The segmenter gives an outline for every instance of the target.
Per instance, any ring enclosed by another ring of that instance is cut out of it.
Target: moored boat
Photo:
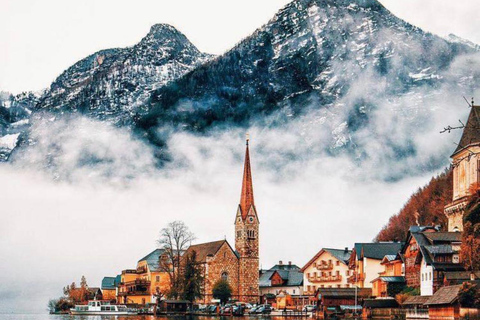
[[[87,305],[76,305],[75,308],[70,309],[70,313],[73,315],[134,315],[138,312],[128,309],[125,305],[115,305],[108,302],[93,300],[94,301],[89,301]]]

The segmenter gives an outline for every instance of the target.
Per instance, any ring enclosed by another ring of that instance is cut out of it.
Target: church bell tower
[[[247,136],[242,187],[240,201],[235,220],[235,248],[239,255],[239,300],[245,302],[258,303],[259,299],[259,222],[254,202],[253,187],[249,151],[249,140]]]

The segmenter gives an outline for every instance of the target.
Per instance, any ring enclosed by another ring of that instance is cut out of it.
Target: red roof
[[[242,187],[240,203],[240,207],[242,218],[245,220],[250,209],[254,204],[253,186],[251,170],[248,139],[247,138],[246,147],[245,160]]]

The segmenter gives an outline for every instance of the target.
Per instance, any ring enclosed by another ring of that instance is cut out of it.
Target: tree
[[[170,289],[167,295],[172,298],[178,299],[181,293],[181,278],[179,270],[182,255],[195,238],[194,234],[190,232],[187,226],[181,221],[173,221],[160,231],[160,237],[157,244],[164,250],[164,254],[160,257],[159,266],[160,270],[167,273],[169,275],[170,285]]]
[[[480,191],[477,184],[470,187],[470,193],[471,195],[468,203],[465,209],[465,213],[463,219],[463,226],[464,228],[462,236],[461,257],[466,270],[473,272],[480,269]]]
[[[232,295],[232,289],[227,280],[219,280],[214,284],[212,292],[213,293],[213,297],[220,300],[222,304],[226,303]]]
[[[194,250],[185,257],[185,262],[184,269],[182,277],[183,279],[182,298],[191,302],[192,303],[198,298],[202,298],[203,296],[202,292],[204,279],[202,269],[196,260],[197,254],[195,250]]]
[[[476,284],[467,282],[464,282],[461,287],[459,293],[459,300],[460,304],[462,307],[471,308],[480,306],[480,297],[477,286]]]

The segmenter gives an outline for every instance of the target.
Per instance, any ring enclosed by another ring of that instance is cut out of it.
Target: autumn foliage
[[[462,238],[462,242],[461,255],[466,269],[471,271],[474,270],[480,270],[480,190],[478,185],[472,185],[470,188],[470,192],[471,196],[465,210],[464,218],[464,228]]]
[[[375,239],[377,241],[403,241],[406,237],[409,227],[413,225],[441,225],[443,230],[447,230],[447,220],[444,214],[444,206],[452,201],[452,170],[446,170],[438,176],[432,178],[430,182],[425,186],[421,188],[413,194],[401,210],[390,218],[388,222],[379,233]]]

